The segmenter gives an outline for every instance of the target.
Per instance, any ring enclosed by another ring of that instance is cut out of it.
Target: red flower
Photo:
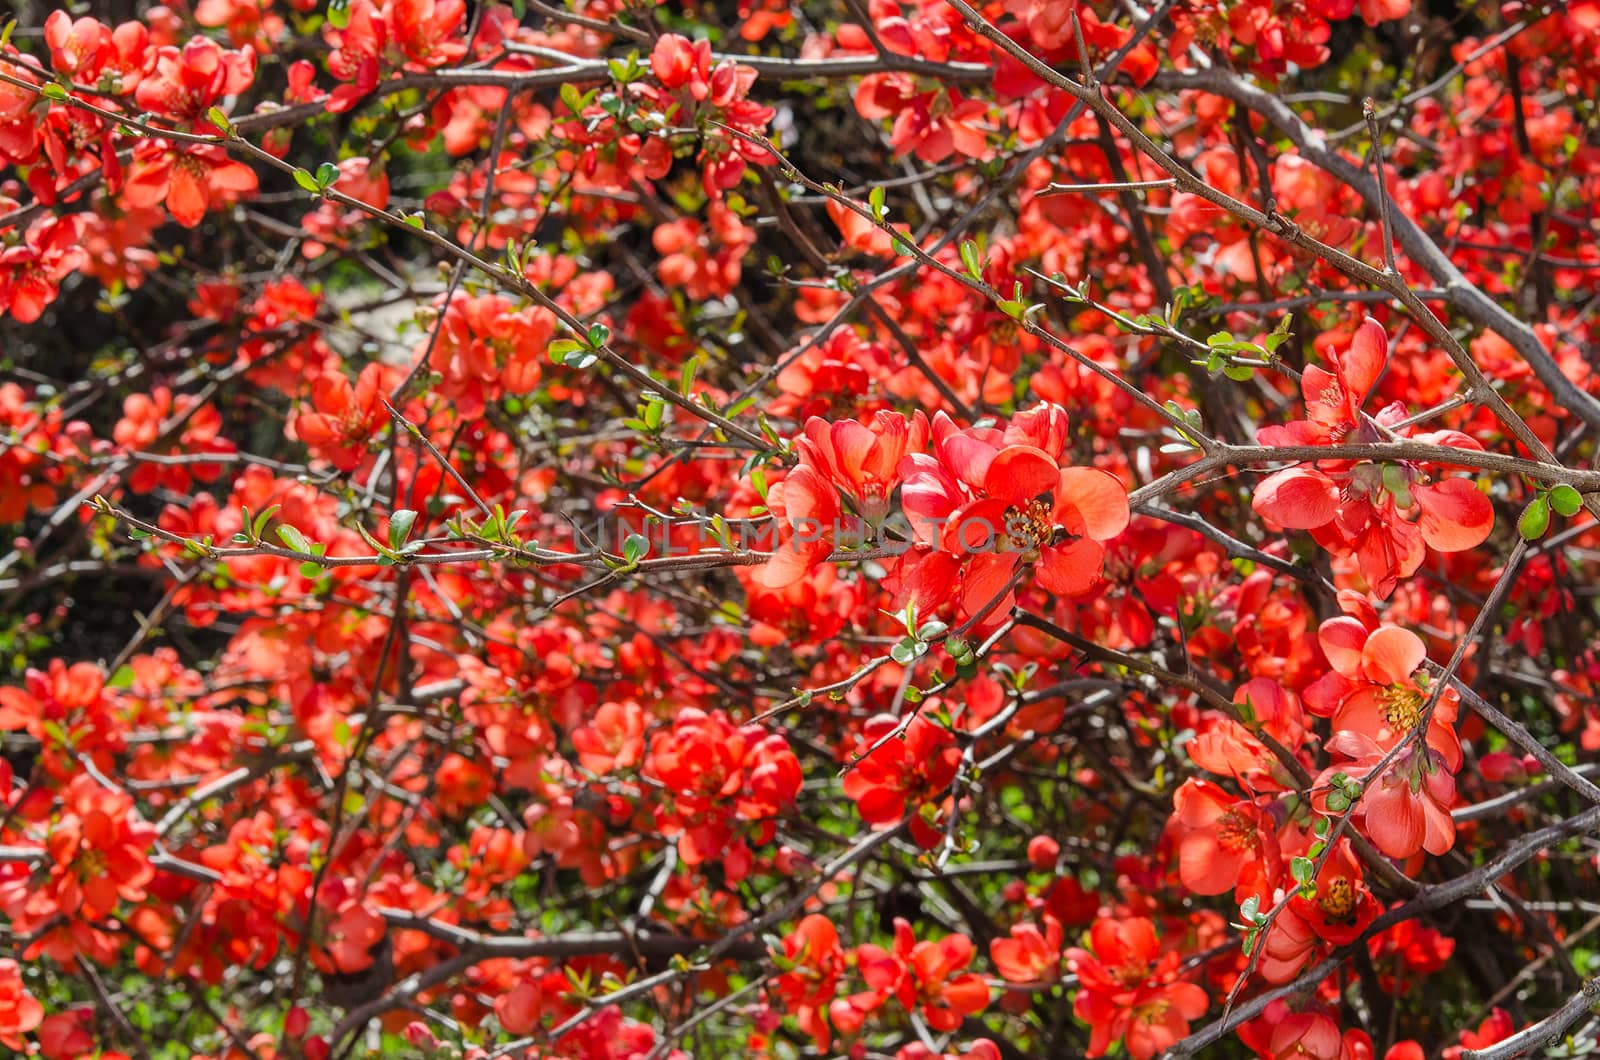
[[[1177,836],[1179,875],[1185,886],[1199,895],[1213,895],[1233,891],[1237,897],[1269,895],[1279,873],[1275,825],[1251,800],[1234,798],[1217,785],[1202,779],[1189,779],[1174,793],[1174,814],[1169,825]]]
[[[21,1036],[38,1028],[43,1020],[43,1006],[23,987],[20,964],[11,958],[0,959],[0,1043],[19,1053],[25,1053],[28,1047]]]
[[[1204,1014],[1210,1003],[1205,991],[1195,984],[1178,980],[1178,954],[1171,952],[1162,955],[1153,922],[1145,918],[1098,919],[1090,930],[1091,951],[1075,948],[1068,951],[1069,968],[1077,973],[1080,988],[1074,1003],[1074,1013],[1090,1025],[1089,1057],[1105,1055],[1112,1043],[1122,1040],[1133,1060],[1146,1060],[1187,1036],[1190,1022]]]
[[[1511,1037],[1517,1028],[1509,1012],[1495,1006],[1475,1031],[1463,1030],[1460,1035],[1460,1045],[1448,1047],[1442,1053],[1444,1060],[1458,1060],[1464,1050],[1480,1050]]]
[[[1036,924],[1028,923],[1012,925],[1009,938],[993,940],[990,945],[990,958],[1001,977],[1012,983],[1042,985],[1051,983],[1059,978],[1063,956],[1063,933],[1061,925],[1055,918],[1046,916],[1042,933]]]
[[[1290,906],[1318,937],[1337,946],[1353,942],[1379,914],[1381,906],[1366,886],[1361,867],[1348,840],[1342,837],[1326,858],[1315,880],[1315,895],[1307,898],[1296,891]]]
[[[1409,630],[1391,625],[1371,626],[1349,615],[1326,620],[1319,628],[1318,641],[1333,670],[1306,688],[1306,702],[1314,714],[1331,717],[1335,731],[1358,731],[1386,751],[1410,736],[1419,724],[1430,693],[1417,679],[1427,652],[1420,638]],[[1455,729],[1458,694],[1447,687],[1440,696],[1430,719],[1426,744],[1437,752],[1452,774],[1461,767],[1462,755]]]
[[[289,421],[288,432],[342,471],[352,471],[365,458],[369,441],[391,418],[382,403],[400,379],[396,366],[373,363],[365,366],[354,385],[342,374],[331,372],[318,377],[312,384],[311,411],[299,406]]]
[[[253,49],[226,50],[207,37],[194,36],[180,49],[170,46],[157,49],[153,72],[141,80],[135,90],[135,100],[142,109],[183,122],[197,122],[221,97],[238,93],[250,86],[255,76],[256,58]]]
[[[59,284],[70,273],[86,266],[88,259],[81,245],[83,222],[82,216],[58,217],[47,215],[30,224],[23,241],[0,252],[0,307],[7,308],[19,323],[27,324],[38,320],[45,308],[57,297]]]
[[[245,164],[230,159],[224,148],[202,145],[169,145],[163,140],[149,140],[138,144],[122,193],[124,202],[132,208],[164,206],[178,224],[191,229],[199,224],[209,209],[232,202],[258,189],[256,172]]]
[[[1016,417],[1006,432],[972,429],[960,432],[942,411],[933,420],[936,455],[913,453],[901,465],[903,503],[919,542],[956,556],[969,557],[962,581],[961,603],[968,614],[1003,612],[1010,604],[1010,584],[1021,561],[1030,562],[1040,586],[1061,596],[1086,593],[1100,578],[1105,556],[1104,543],[1122,533],[1130,519],[1126,490],[1115,476],[1096,468],[1060,467],[1059,459],[1065,436],[1065,412],[1054,406],[1042,406]]]
[[[1461,552],[1482,543],[1493,527],[1493,505],[1468,479],[1434,479],[1423,464],[1406,461],[1380,465],[1372,462],[1331,460],[1293,466],[1266,477],[1256,489],[1252,504],[1257,513],[1285,528],[1310,530],[1321,545],[1338,554],[1356,554],[1363,576],[1378,595],[1387,597],[1400,577],[1409,577],[1420,566],[1426,545],[1440,552]],[[1381,441],[1383,428],[1418,441],[1475,450],[1482,449],[1475,439],[1454,430],[1418,435],[1398,426],[1405,418],[1405,408],[1396,402],[1369,421],[1360,408],[1380,374],[1387,355],[1388,338],[1376,321],[1367,318],[1345,354],[1333,356],[1333,374],[1311,365],[1301,377],[1309,419],[1261,429],[1257,437],[1263,444],[1293,446]],[[1415,512],[1415,523],[1404,517]]]
[[[780,966],[788,968],[774,980],[774,988],[789,1009],[795,1013],[800,1029],[813,1038],[819,1050],[826,1051],[831,1041],[831,1032],[823,1014],[833,999],[845,967],[845,959],[836,927],[825,915],[813,914],[804,918],[794,930],[783,938]]]
[[[923,450],[928,436],[927,418],[920,410],[910,418],[883,409],[867,421],[843,420],[831,423],[814,416],[806,421],[804,436],[795,443],[801,462],[813,467],[850,500],[857,514],[869,522],[875,523],[888,513],[891,495],[899,482],[898,468],[907,453]]]
[[[920,809],[923,805],[941,806],[958,770],[961,754],[950,732],[919,714],[908,724],[902,740],[892,738],[854,763],[843,779],[843,792],[854,801],[864,821],[877,828],[898,824],[911,808],[910,827],[914,839],[927,850],[936,846],[943,840],[943,831],[928,822]],[[870,747],[898,727],[900,719],[882,713],[866,721],[862,733],[864,748]]]
[[[1343,731],[1328,740],[1327,749],[1352,760],[1324,770],[1314,784],[1314,806],[1324,814],[1339,814],[1353,797],[1359,800],[1356,813],[1364,831],[1381,851],[1393,858],[1409,858],[1421,850],[1440,856],[1454,845],[1455,827],[1449,810],[1455,798],[1455,781],[1438,751],[1410,746],[1378,775],[1378,767],[1387,754],[1370,737],[1355,731]]]
[[[881,998],[894,997],[908,1010],[918,1010],[931,1029],[940,1033],[958,1030],[963,1019],[988,1007],[990,989],[977,974],[961,972],[969,965],[976,951],[970,938],[960,934],[949,935],[937,941],[916,942],[909,922],[897,917],[893,952],[868,944],[857,948],[857,964],[868,986]]]

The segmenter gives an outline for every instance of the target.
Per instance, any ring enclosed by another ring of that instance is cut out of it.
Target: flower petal
[[[1315,529],[1334,520],[1338,510],[1338,489],[1333,481],[1320,472],[1308,467],[1296,467],[1277,472],[1260,482],[1251,505],[1259,515],[1289,529]]]
[[[1423,540],[1431,547],[1440,552],[1457,552],[1474,548],[1486,539],[1493,527],[1494,513],[1490,500],[1468,479],[1451,477],[1433,485],[1413,487],[1412,494],[1421,510],[1419,527]]]

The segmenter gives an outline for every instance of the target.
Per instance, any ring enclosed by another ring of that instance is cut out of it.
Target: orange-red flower
[[[1252,800],[1235,798],[1217,785],[1204,779],[1189,779],[1174,794],[1174,813],[1169,826],[1177,836],[1179,877],[1186,887],[1198,894],[1213,895],[1233,891],[1237,897],[1269,895],[1279,874],[1275,824]]]
[[[905,1009],[918,1011],[931,1029],[940,1033],[957,1030],[964,1018],[982,1011],[989,1003],[989,989],[980,976],[964,971],[976,953],[970,937],[956,933],[935,941],[916,941],[909,922],[896,918],[893,951],[869,944],[856,949],[858,967],[869,988],[880,998],[895,997]]]
[[[820,1050],[827,1051],[831,1041],[831,1032],[824,1014],[835,995],[838,983],[845,969],[845,957],[835,925],[825,915],[813,914],[802,919],[795,929],[783,938],[781,966],[787,968],[774,980],[773,987],[788,1008],[795,1013],[801,1031],[811,1036]]]
[[[1326,620],[1319,628],[1318,639],[1332,670],[1306,689],[1305,701],[1313,713],[1331,717],[1335,731],[1359,731],[1385,751],[1411,736],[1420,723],[1431,692],[1419,678],[1427,650],[1419,637],[1410,630],[1391,625],[1370,625],[1359,617],[1348,615]],[[1454,729],[1458,700],[1456,690],[1446,688],[1438,698],[1429,721],[1426,741],[1453,774],[1462,762],[1460,743]]]
[[[1389,754],[1363,733],[1347,729],[1327,741],[1328,751],[1348,757],[1346,763],[1329,767],[1315,780],[1313,801],[1319,812],[1336,816],[1354,800],[1358,803],[1355,813],[1361,827],[1381,851],[1393,858],[1408,858],[1423,850],[1438,856],[1449,850],[1455,842],[1455,826],[1449,810],[1455,798],[1455,781],[1438,750],[1408,746],[1389,765],[1379,768]]]
[[[1069,968],[1077,974],[1080,988],[1074,1003],[1074,1013],[1090,1025],[1089,1057],[1103,1056],[1116,1041],[1123,1041],[1132,1060],[1147,1060],[1188,1035],[1190,1021],[1203,1016],[1210,1002],[1203,988],[1177,978],[1179,959],[1175,952],[1162,953],[1153,923],[1148,918],[1100,918],[1090,930],[1090,950],[1075,948],[1068,951]]]
[[[1423,463],[1408,461],[1384,463],[1335,459],[1301,464],[1271,474],[1258,485],[1252,501],[1255,512],[1285,528],[1310,530],[1321,545],[1338,554],[1356,554],[1364,577],[1377,595],[1388,596],[1399,579],[1415,573],[1425,555],[1425,545],[1441,552],[1458,552],[1480,545],[1494,525],[1493,507],[1469,479],[1440,478]],[[1476,450],[1483,448],[1474,438],[1453,430],[1414,434],[1402,425],[1407,413],[1398,402],[1369,419],[1360,409],[1380,375],[1388,353],[1388,338],[1380,325],[1369,317],[1344,353],[1333,355],[1334,372],[1308,366],[1301,379],[1309,419],[1263,428],[1257,438],[1265,445],[1295,446],[1377,442],[1394,433],[1426,443]]]
[[[38,1028],[43,1020],[43,1006],[23,987],[20,964],[11,958],[0,959],[0,1043],[19,1053],[25,1052],[27,1047],[21,1036]]]

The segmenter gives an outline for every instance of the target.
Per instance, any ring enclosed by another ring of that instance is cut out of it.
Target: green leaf
[[[298,553],[305,554],[311,554],[312,550],[307,540],[297,528],[287,525],[280,525],[277,529],[277,534],[286,547]]]
[[[1290,871],[1291,877],[1298,883],[1303,885],[1310,883],[1314,869],[1314,864],[1309,857],[1298,856],[1291,859]]]
[[[589,327],[586,336],[589,347],[593,349],[598,349],[605,346],[609,340],[610,336],[609,328],[603,323],[595,323]]]
[[[887,214],[885,202],[886,192],[882,186],[876,186],[869,191],[869,206],[874,220],[882,220]]]
[[[273,517],[282,507],[275,504],[270,506],[255,517],[251,524],[253,539],[259,540]]]
[[[961,257],[969,273],[974,279],[981,280],[982,276],[983,266],[976,243],[970,240],[963,240],[960,245],[960,251]]]
[[[1534,498],[1525,509],[1518,521],[1518,531],[1524,540],[1531,541],[1541,538],[1549,528],[1550,520],[1550,502],[1542,495]]]
[[[1565,484],[1556,485],[1550,492],[1549,497],[1550,507],[1563,517],[1570,517],[1577,514],[1583,503],[1581,494],[1572,486]]]
[[[551,342],[547,350],[550,361],[556,364],[564,364],[569,355],[583,348],[581,343],[571,339],[558,339]]]
[[[227,115],[218,106],[212,106],[207,112],[207,120],[224,134],[229,136],[233,135],[233,126]]]
[[[559,94],[562,102],[574,116],[580,114],[583,108],[583,97],[578,88],[573,84],[569,82],[561,85]]]
[[[332,186],[341,174],[337,165],[331,162],[325,162],[319,165],[316,175],[316,179],[319,190],[324,190]]]
[[[327,15],[327,21],[334,29],[345,29],[350,23],[349,0],[330,0]]]
[[[68,98],[68,94],[65,88],[58,84],[51,82],[40,86],[39,93],[48,99],[59,102],[65,102]]]
[[[649,544],[648,540],[643,534],[633,533],[627,536],[623,543],[622,554],[625,560],[630,564],[637,564],[647,552]]]
[[[296,168],[293,173],[293,179],[302,189],[314,195],[321,195],[322,188],[316,177],[304,169]]]
[[[417,515],[416,511],[409,509],[397,509],[390,515],[388,536],[391,549],[399,550],[406,544],[416,519]]]

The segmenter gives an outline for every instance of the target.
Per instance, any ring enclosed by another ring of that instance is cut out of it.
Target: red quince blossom
[[[1261,1015],[1240,1027],[1239,1037],[1262,1060],[1368,1060],[1372,1055],[1371,1040],[1364,1032],[1354,1029],[1341,1033],[1339,1023],[1321,1002],[1314,1000],[1294,1004],[1281,998],[1272,1000]]]
[[[1189,779],[1174,793],[1174,814],[1168,826],[1177,837],[1179,875],[1185,887],[1198,894],[1208,895],[1234,892],[1240,900],[1249,895],[1268,896],[1278,881],[1279,862],[1274,821],[1251,799],[1236,799],[1216,784],[1202,779]]]
[[[443,308],[444,320],[436,343],[424,342],[417,349],[418,356],[427,356],[429,367],[445,376],[436,391],[458,402],[462,415],[480,416],[489,402],[508,394],[529,394],[539,385],[549,344],[555,333],[556,319],[549,310],[539,306],[518,307],[514,302],[496,294],[454,298]]]
[[[959,430],[944,412],[935,415],[932,427],[935,454],[910,453],[901,464],[903,505],[920,543],[965,560],[960,602],[968,615],[1006,611],[1019,563],[1028,562],[1040,587],[1068,597],[1087,592],[1101,578],[1106,543],[1127,528],[1129,513],[1126,490],[1116,476],[1096,468],[1060,465],[1066,437],[1066,413],[1057,406],[1042,405],[1016,416],[1004,432],[992,428]]]
[[[1462,1030],[1460,1034],[1460,1044],[1448,1047],[1442,1053],[1444,1060],[1459,1060],[1464,1050],[1480,1050],[1509,1038],[1516,1032],[1516,1023],[1508,1011],[1495,1006],[1475,1030]]]
[[[1045,916],[1043,931],[1034,923],[1015,924],[1010,928],[1009,937],[994,939],[990,945],[990,959],[1001,976],[1011,983],[1044,985],[1059,979],[1064,958],[1062,925],[1054,916]]]
[[[793,802],[802,782],[799,762],[783,737],[754,724],[735,728],[723,712],[707,713],[692,707],[677,712],[670,729],[659,731],[652,737],[644,771],[659,781],[671,798],[655,811],[663,833],[677,836],[679,855],[690,866],[726,855],[723,866],[730,879],[740,879],[749,867],[749,853],[742,840],[734,841],[735,821],[758,822],[757,840],[764,843],[772,838],[772,818]]]
[[[0,884],[0,904],[17,930],[31,932],[50,923],[57,915],[94,922],[115,912],[120,901],[141,902],[155,874],[148,855],[156,839],[156,827],[138,817],[132,796],[109,790],[85,773],[74,777],[62,791],[63,811],[43,828],[42,840],[48,856],[48,875],[43,881],[19,880]]]
[[[1146,918],[1098,918],[1090,930],[1089,949],[1075,948],[1068,950],[1068,967],[1078,976],[1079,990],[1074,1003],[1074,1014],[1090,1025],[1089,1057],[1103,1056],[1115,1042],[1122,1041],[1133,1060],[1147,1060],[1187,1036],[1190,1022],[1205,1014],[1210,1002],[1203,988],[1178,978],[1179,955],[1175,952],[1162,953],[1153,922]]]
[[[255,77],[256,54],[252,49],[226,50],[208,37],[194,36],[181,48],[166,46],[156,49],[153,67],[134,89],[135,100],[141,108],[181,123],[197,122],[222,97],[239,93],[251,84]]]
[[[763,135],[776,111],[746,98],[757,77],[756,69],[727,58],[713,64],[710,41],[692,42],[680,35],[670,33],[659,36],[649,58],[652,72],[663,88],[686,104],[712,112],[717,121],[737,132],[707,128],[697,160],[702,168],[702,184],[708,196],[717,201],[725,191],[738,185],[748,164],[768,166],[778,161],[768,149],[745,137]],[[638,83],[633,90],[645,99],[659,98],[652,87]],[[679,124],[694,124],[693,115],[680,115]]]
[[[825,915],[813,914],[804,918],[782,941],[782,967],[788,968],[773,981],[773,988],[789,1010],[795,1013],[800,1030],[811,1036],[820,1050],[826,1051],[831,1043],[831,1032],[824,1015],[835,996],[840,978],[844,975],[846,960],[835,925]]]
[[[599,775],[636,766],[643,759],[646,716],[644,710],[636,701],[603,703],[595,712],[592,721],[573,731],[572,740],[578,754],[578,763],[584,769]]]
[[[910,418],[883,409],[866,421],[842,420],[831,423],[815,416],[805,422],[804,435],[795,442],[801,462],[819,471],[850,502],[856,514],[869,523],[878,523],[890,510],[890,498],[899,481],[898,469],[907,453],[921,451],[927,443],[928,421],[920,410]]]
[[[137,144],[122,193],[123,201],[134,209],[163,206],[178,224],[190,228],[198,226],[209,210],[235,201],[256,191],[258,183],[255,171],[245,164],[231,159],[224,148],[206,145],[170,144],[163,140],[145,140]]]
[[[90,17],[73,18],[66,10],[53,10],[44,22],[44,40],[50,51],[52,67],[71,82],[113,95],[122,95],[134,91],[144,78],[149,62],[150,33],[146,25],[139,21],[126,21],[112,29]]]
[[[1285,528],[1310,530],[1319,543],[1338,555],[1356,554],[1364,578],[1378,596],[1389,596],[1400,578],[1411,576],[1422,563],[1425,545],[1443,553],[1464,551],[1482,543],[1494,525],[1490,501],[1467,479],[1434,477],[1422,463],[1406,461],[1387,464],[1331,459],[1277,471],[1259,483],[1252,504],[1257,513]],[[1417,435],[1400,426],[1407,413],[1398,401],[1369,419],[1360,409],[1382,373],[1388,356],[1388,337],[1378,323],[1369,317],[1357,331],[1348,349],[1332,356],[1333,372],[1308,365],[1301,380],[1309,418],[1259,430],[1257,440],[1266,445],[1296,446],[1378,442],[1388,433],[1431,444],[1481,451],[1478,441],[1452,429]]]
[[[375,363],[364,367],[353,385],[345,375],[331,372],[318,377],[312,383],[309,408],[298,406],[288,424],[288,435],[302,441],[317,455],[328,460],[341,471],[352,471],[366,458],[370,441],[391,419],[384,402],[400,381],[401,373],[397,366]]]
[[[871,74],[863,78],[855,93],[856,110],[864,118],[874,121],[894,118],[890,137],[896,154],[914,153],[920,161],[931,164],[941,163],[955,153],[974,160],[988,159],[993,153],[988,137],[995,127],[989,119],[990,105],[981,100],[964,98],[956,88],[927,91],[919,88],[915,79],[909,74],[890,72]]]
[[[1426,648],[1415,632],[1393,625],[1375,625],[1375,616],[1342,616],[1324,621],[1318,629],[1318,641],[1333,670],[1306,688],[1305,701],[1313,713],[1331,718],[1335,731],[1352,730],[1365,735],[1385,752],[1412,735],[1431,696],[1421,667],[1426,659]],[[1459,697],[1453,688],[1445,688],[1438,697],[1429,720],[1426,741],[1453,774],[1461,766],[1462,752],[1455,728]]]
[[[1283,761],[1262,740],[1268,736],[1285,749],[1302,748],[1306,735],[1306,721],[1300,698],[1271,678],[1257,676],[1235,690],[1234,701],[1244,724],[1218,712],[1207,712],[1194,739],[1185,748],[1196,765],[1217,775],[1234,777],[1250,791],[1261,792],[1294,790],[1298,785]]]
[[[0,1043],[19,1053],[25,1052],[28,1046],[21,1036],[38,1028],[44,1019],[43,1005],[25,989],[22,980],[21,967],[13,958],[0,959]]]
[[[1381,851],[1393,858],[1409,858],[1423,850],[1435,855],[1446,853],[1454,844],[1456,833],[1450,810],[1455,798],[1456,782],[1441,754],[1430,747],[1407,746],[1386,766],[1382,765],[1389,754],[1364,733],[1347,729],[1328,740],[1327,749],[1350,760],[1328,768],[1315,780],[1313,802],[1319,812],[1336,816],[1350,800],[1345,788],[1351,782],[1360,786],[1356,814],[1359,825]]]
[[[83,219],[79,216],[56,217],[48,214],[32,223],[21,241],[0,251],[0,306],[8,310],[17,322],[25,324],[37,321],[48,305],[56,299],[61,281],[73,272],[86,266],[88,259],[82,245]]]
[[[1344,945],[1358,939],[1383,908],[1366,885],[1363,871],[1349,840],[1341,837],[1323,858],[1322,866],[1313,880],[1315,894],[1308,896],[1296,891],[1291,899],[1291,908],[1318,938],[1334,945]],[[1303,841],[1308,839],[1303,831],[1298,836]]]
[[[864,821],[876,828],[898,824],[908,813],[913,838],[925,849],[931,849],[943,841],[943,830],[923,817],[926,805],[940,811],[960,765],[961,753],[949,731],[919,714],[907,724],[902,739],[891,738],[877,745],[898,728],[900,720],[884,713],[869,719],[862,728],[862,757],[853,762],[843,781],[843,792],[854,801]]]
[[[855,950],[858,969],[873,995],[881,1001],[893,996],[907,1011],[918,1011],[932,1030],[942,1033],[957,1030],[964,1018],[985,1010],[989,1002],[989,988],[977,974],[963,971],[975,957],[975,947],[969,937],[956,933],[935,941],[917,941],[907,920],[896,918],[892,951],[868,943]]]

